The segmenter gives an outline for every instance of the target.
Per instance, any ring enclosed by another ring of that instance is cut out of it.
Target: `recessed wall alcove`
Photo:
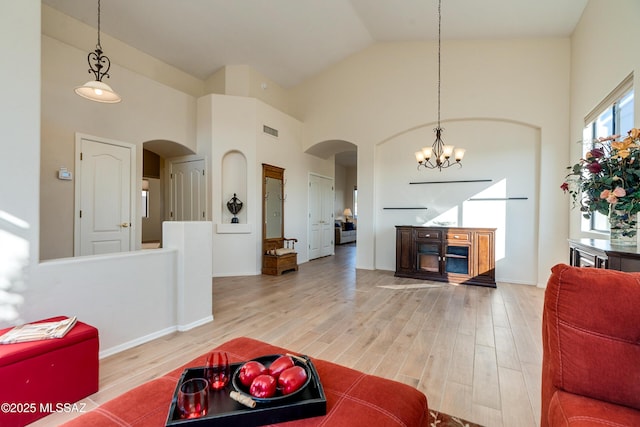
[[[248,204],[247,163],[245,155],[241,152],[236,150],[228,151],[223,157],[221,164],[221,180],[220,184],[221,198],[221,203],[219,216],[220,220],[216,228],[217,233],[250,233],[251,231],[247,218],[249,217],[248,212],[252,207]],[[232,223],[233,214],[227,209],[227,202],[233,198],[234,194],[243,203],[243,207],[237,215],[239,223]]]
[[[457,166],[442,170],[422,169],[418,170],[414,152],[434,142],[434,124],[425,124],[396,134],[376,146],[376,196],[378,212],[376,227],[376,265],[382,269],[393,269],[395,257],[395,225],[481,227],[496,228],[496,280],[513,283],[536,284],[536,275],[538,235],[537,224],[539,206],[541,131],[534,125],[501,118],[462,118],[443,122],[443,139],[445,143],[467,148],[461,167]]]

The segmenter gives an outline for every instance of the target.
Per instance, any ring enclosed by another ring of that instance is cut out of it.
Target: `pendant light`
[[[87,59],[90,67],[88,72],[95,74],[95,80],[89,81],[82,86],[74,88],[77,95],[91,100],[104,103],[117,103],[121,101],[121,97],[107,84],[101,81],[105,77],[109,78],[110,60],[103,52],[100,41],[100,0],[98,0],[98,37],[95,51],[89,53]]]
[[[436,134],[436,138],[431,147],[425,147],[420,151],[416,152],[415,156],[418,163],[418,168],[423,167],[429,169],[437,169],[441,170],[457,164],[461,167],[462,165],[461,161],[466,150],[462,148],[456,148],[452,145],[445,145],[441,138],[443,130],[440,123],[441,87],[441,6],[442,0],[438,0],[438,63],[437,120],[437,126],[434,130]],[[452,154],[455,160],[455,163],[450,162]]]

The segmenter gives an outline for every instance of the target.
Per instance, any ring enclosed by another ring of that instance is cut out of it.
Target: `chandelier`
[[[436,134],[436,138],[431,147],[425,147],[420,151],[416,152],[415,156],[418,163],[418,171],[421,166],[430,169],[437,169],[441,170],[457,164],[461,167],[461,161],[464,156],[465,149],[461,148],[456,148],[452,145],[445,145],[442,139],[442,135],[443,129],[440,123],[441,87],[441,0],[438,0],[438,75],[437,98],[437,126],[434,130]],[[455,163],[451,162],[455,158]]]
[[[100,0],[98,0],[98,34],[97,43],[95,51],[89,53],[87,59],[90,67],[88,72],[94,74],[95,80],[89,81],[82,86],[75,88],[75,93],[85,98],[95,101],[105,103],[116,103],[121,101],[121,97],[107,84],[101,81],[105,77],[109,78],[110,60],[103,52],[100,41]]]

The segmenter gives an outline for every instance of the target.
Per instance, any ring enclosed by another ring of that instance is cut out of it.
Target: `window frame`
[[[592,143],[583,145],[583,155],[589,150],[595,147],[597,138],[618,134],[622,135],[630,129],[621,129],[621,103],[630,103],[631,109],[631,115],[633,118],[635,96],[633,85],[633,74],[631,74],[594,109],[585,118],[585,126],[583,130],[583,138],[589,134],[588,139]],[[589,220],[583,221],[582,231],[601,233],[609,233],[608,218],[604,215],[594,211]],[[607,135],[599,134],[598,122],[609,113],[611,116],[611,125]]]

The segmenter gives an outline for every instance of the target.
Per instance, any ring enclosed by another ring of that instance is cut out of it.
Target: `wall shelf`
[[[429,208],[423,207],[384,207],[383,210],[426,210]]]
[[[504,198],[471,198],[466,201],[503,201],[524,200],[528,200],[528,197],[508,197]]]
[[[461,180],[439,181],[430,181],[412,182],[408,183],[412,185],[429,184],[443,184],[462,183],[466,183],[487,182],[492,182],[492,180],[490,179],[479,179],[475,180]]]

